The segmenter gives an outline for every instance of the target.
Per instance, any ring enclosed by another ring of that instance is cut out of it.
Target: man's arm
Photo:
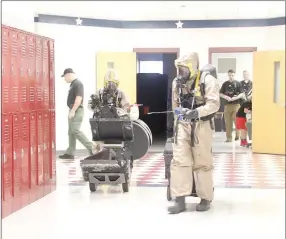
[[[219,86],[216,82],[216,80],[213,76],[209,75],[208,74],[205,78],[205,94],[206,104],[203,106],[197,108],[198,113],[200,118],[203,117],[210,115],[217,112],[219,110],[220,106],[220,93]]]
[[[240,99],[245,97],[245,94],[241,83],[239,81],[237,87],[238,88],[237,91],[238,95],[234,97],[231,98],[232,101]]]
[[[177,90],[177,83],[175,78],[172,83],[172,110],[173,110],[181,105],[178,104],[178,102],[179,96]]]
[[[76,96],[75,101],[71,110],[71,111],[75,112],[82,103],[83,96],[84,92],[83,84],[82,83],[78,83],[75,87],[75,92]]]
[[[122,91],[121,92],[121,100],[122,108],[127,112],[129,111],[130,103],[130,102],[126,94]]]
[[[230,97],[226,95],[225,94],[226,88],[226,84],[225,81],[222,85],[222,86],[219,93],[220,97],[224,98],[225,100],[229,101]]]

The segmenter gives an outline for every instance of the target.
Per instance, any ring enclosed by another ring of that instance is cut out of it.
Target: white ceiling
[[[6,1],[2,3],[2,10],[3,14],[7,13],[11,9],[13,4],[21,12],[25,8],[31,10],[35,13],[68,16],[117,20],[191,20],[214,19],[244,19],[267,18],[285,16],[285,1],[248,1],[214,1],[210,2],[204,1],[132,1],[129,2],[125,1],[67,1],[30,1],[20,2]]]

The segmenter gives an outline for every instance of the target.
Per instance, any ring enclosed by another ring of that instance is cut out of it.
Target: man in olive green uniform
[[[175,141],[173,145],[173,159],[171,163],[171,173],[170,184],[171,194],[176,200],[175,205],[168,208],[168,211],[173,214],[176,214],[186,210],[185,197],[191,195],[193,182],[193,170],[195,177],[197,195],[201,200],[197,207],[197,211],[206,211],[210,209],[210,204],[213,199],[213,161],[211,149],[212,149],[213,132],[213,116],[218,111],[220,106],[219,85],[214,77],[207,72],[203,72],[199,71],[199,59],[197,53],[191,53],[176,60],[175,64],[178,70],[178,76],[173,82],[173,89],[172,104],[178,123],[176,126],[177,130],[175,134]],[[184,86],[182,88],[182,81]]]

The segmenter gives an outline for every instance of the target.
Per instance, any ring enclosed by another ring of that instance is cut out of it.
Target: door
[[[21,32],[18,36],[19,52],[19,78],[20,92],[20,96],[19,96],[21,112],[28,112],[30,104],[29,103],[29,93],[28,64],[28,59],[29,61],[27,50],[27,35],[25,32]]]
[[[236,71],[236,80],[240,81],[243,80],[243,71],[246,70],[250,73],[250,76],[252,76],[253,70],[253,52],[240,52],[236,53],[234,52],[232,53],[212,53],[212,64],[216,67],[217,71],[218,79],[220,83],[220,87],[227,79],[228,81],[228,74],[227,74],[229,69],[232,69]]]
[[[104,86],[104,77],[108,69],[109,68],[113,68],[116,72],[118,76],[119,82],[119,88],[124,91],[128,98],[131,104],[136,103],[136,76],[137,70],[136,53],[132,52],[98,52],[96,56],[96,86],[97,86],[96,90],[98,90]]]
[[[285,155],[285,51],[265,51],[254,53],[254,68],[253,88],[253,106],[252,104],[253,111],[252,116],[253,122],[252,126],[253,152],[258,153],[278,154]],[[273,143],[269,143],[269,139],[273,141]]]
[[[11,84],[10,79],[11,75],[10,74],[11,68],[10,39],[9,34],[9,30],[5,27],[2,26],[2,85],[1,83],[2,91],[2,96],[1,100],[2,104],[2,111],[3,113],[7,113],[11,112],[11,105],[10,105],[12,100],[11,95]]]

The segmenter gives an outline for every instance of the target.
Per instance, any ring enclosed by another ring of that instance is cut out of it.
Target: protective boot
[[[209,201],[205,199],[201,199],[200,203],[196,206],[196,211],[202,212],[207,211],[210,209],[210,201]]]
[[[175,201],[175,205],[173,206],[168,207],[168,210],[170,214],[177,214],[181,212],[186,211],[185,196],[180,196],[182,197],[177,197]]]

